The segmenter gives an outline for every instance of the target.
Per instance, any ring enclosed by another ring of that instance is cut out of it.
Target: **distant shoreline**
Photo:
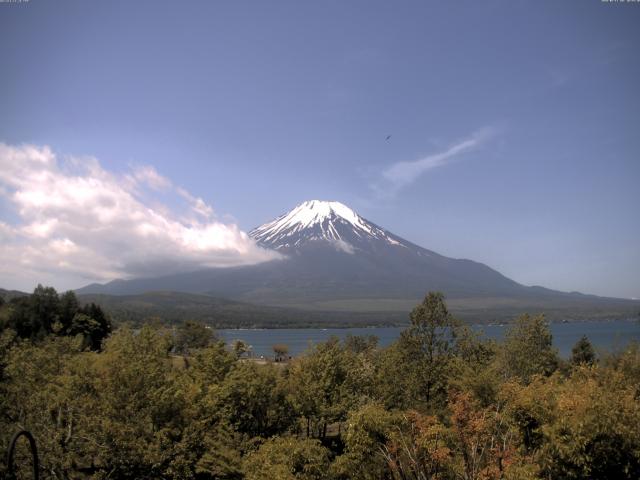
[[[273,355],[272,347],[276,344],[286,344],[289,348],[289,354],[294,357],[300,355],[312,345],[326,341],[333,336],[343,339],[348,335],[375,335],[379,340],[379,346],[384,347],[396,340],[405,326],[369,327],[313,328],[263,328],[257,329],[243,328],[217,329],[218,336],[227,343],[239,339],[252,346],[254,355],[268,357]],[[572,346],[585,334],[597,349],[616,350],[631,341],[640,341],[640,322],[632,318],[628,319],[592,320],[564,322],[550,322],[554,345],[563,357],[569,356]],[[486,338],[502,340],[510,324],[475,324],[470,326],[476,331],[481,331]]]
[[[352,325],[334,325],[325,327],[313,326],[302,326],[298,327],[288,326],[260,327],[211,327],[216,330],[253,331],[288,330],[336,330],[359,329],[396,328],[407,328],[411,323],[404,323],[402,324],[394,324]],[[589,319],[554,320],[549,320],[549,324],[588,323],[632,322],[638,322],[640,325],[640,318],[635,318],[629,317],[627,318]],[[507,327],[513,323],[513,321],[500,323],[472,323],[462,322],[464,325],[472,327]]]

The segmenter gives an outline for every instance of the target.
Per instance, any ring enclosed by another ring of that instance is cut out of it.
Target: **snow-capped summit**
[[[405,246],[402,240],[362,217],[341,202],[331,201],[310,200],[304,202],[272,221],[252,230],[249,234],[262,246],[282,251],[296,250],[308,244],[316,245],[320,242],[327,242],[338,249],[350,253],[358,249],[370,249],[372,242],[382,242],[387,245],[398,246]]]
[[[485,265],[471,260],[449,258],[405,240],[367,220],[342,203],[314,200],[304,202],[276,219],[253,230],[250,234],[261,246],[283,253],[282,258],[253,265],[202,270],[176,275],[115,281],[105,285],[91,285],[81,293],[131,294],[164,291],[202,293],[223,299],[230,299],[255,304],[293,308],[295,318],[305,318],[310,311],[321,312],[323,320],[333,311],[336,316],[347,314],[370,322],[371,315],[381,315],[385,322],[397,313],[397,319],[405,319],[407,309],[421,299],[427,291],[442,291],[450,298],[468,302],[460,310],[467,315],[474,310],[484,318],[494,320],[511,314],[507,305],[520,305],[527,309],[536,304],[536,310],[566,308],[572,312],[581,301],[590,312],[593,308],[593,298],[553,291],[539,287],[523,286]]]

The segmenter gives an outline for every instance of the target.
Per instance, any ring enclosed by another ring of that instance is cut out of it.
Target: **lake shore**
[[[374,335],[378,337],[380,346],[387,346],[397,339],[406,326],[399,327],[296,328],[292,329],[221,329],[216,332],[227,344],[239,339],[252,346],[252,352],[255,357],[272,357],[274,344],[286,344],[289,348],[289,355],[298,356],[314,344],[326,341],[333,335],[343,340],[347,335]],[[550,322],[550,328],[554,338],[554,344],[561,356],[567,357],[576,341],[583,335],[587,336],[596,349],[609,350],[621,348],[630,341],[640,341],[640,322],[634,319],[623,320],[556,322]],[[483,333],[489,338],[497,340],[502,339],[509,325],[505,324],[484,325],[483,324],[470,325],[475,330]]]

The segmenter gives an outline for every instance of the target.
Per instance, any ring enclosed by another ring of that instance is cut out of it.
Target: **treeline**
[[[623,351],[597,357],[587,338],[578,342],[569,361],[558,357],[544,316],[520,316],[501,343],[489,341],[457,322],[449,313],[441,294],[430,293],[411,313],[411,324],[394,344],[379,349],[375,337],[348,337],[343,343],[334,338],[290,362],[262,365],[239,356],[219,341],[210,341],[210,332],[191,323],[178,335],[159,327],[147,326],[136,332],[122,327],[107,337],[96,352],[75,337],[55,334],[20,338],[6,323],[0,337],[0,446],[5,447],[13,431],[24,427],[33,433],[40,447],[42,478],[315,480],[536,479],[638,479],[640,470],[640,347],[633,343]],[[176,344],[189,355],[175,356]]]
[[[77,337],[82,345],[93,350],[98,350],[102,342],[112,331],[111,320],[97,304],[91,303],[81,306],[74,292],[68,291],[60,295],[53,287],[45,287],[39,284],[31,295],[16,296],[7,301],[0,297],[0,330],[12,330],[19,339],[41,340],[50,335]]]
[[[80,296],[81,301],[97,303],[110,313],[115,325],[125,324],[137,328],[155,318],[161,318],[164,324],[174,326],[190,320],[205,323],[219,329],[232,328],[329,328],[360,327],[373,325],[380,326],[389,326],[406,325],[406,313],[392,312],[350,312],[332,311],[328,312],[249,304],[205,295],[176,292],[147,292],[142,294],[132,295],[109,295],[87,294]]]

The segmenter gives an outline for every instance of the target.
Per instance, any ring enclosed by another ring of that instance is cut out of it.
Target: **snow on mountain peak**
[[[338,249],[349,253],[353,252],[354,244],[375,239],[382,240],[391,245],[401,245],[398,241],[392,238],[387,232],[364,219],[346,205],[336,201],[309,200],[302,203],[274,220],[259,227],[250,232],[250,236],[263,245],[278,249],[289,249],[297,247],[306,241],[315,240],[323,240],[331,242]]]
[[[290,226],[299,225],[304,229],[318,223],[322,223],[325,219],[330,219],[334,216],[341,218],[356,227],[368,231],[369,229],[366,222],[347,206],[337,201],[330,201],[310,200],[302,203],[286,214],[280,223]]]

